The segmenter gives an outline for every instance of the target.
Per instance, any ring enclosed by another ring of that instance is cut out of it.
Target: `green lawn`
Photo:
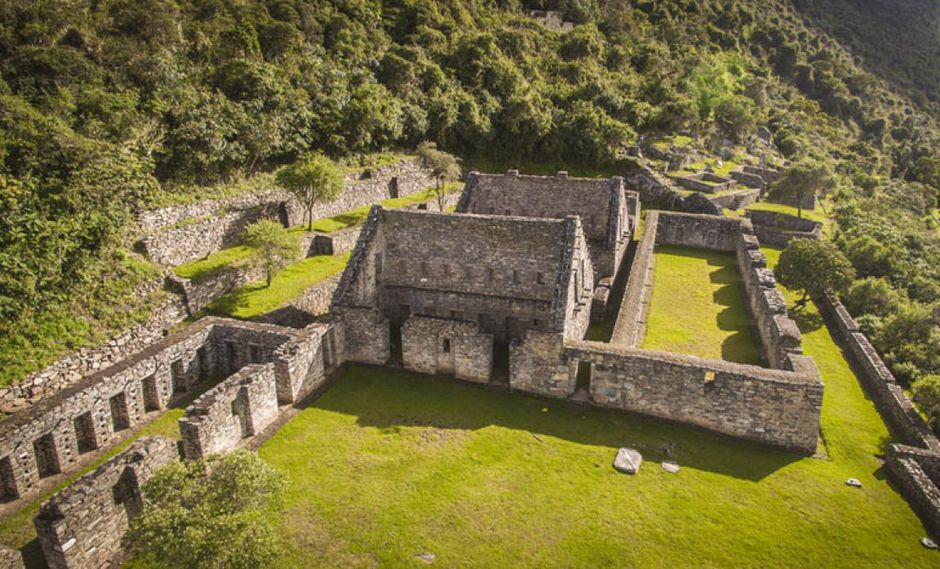
[[[760,364],[760,356],[756,342],[752,335],[734,254],[678,246],[657,246],[655,253],[654,283],[646,333],[642,347],[648,349],[661,350],[741,363]]]
[[[299,295],[311,286],[342,271],[345,267],[350,254],[310,257],[286,267],[275,275],[269,288],[263,280],[240,287],[232,292],[215,300],[207,307],[209,312],[243,319],[249,319],[274,310]]]
[[[426,552],[436,554],[436,567],[929,567],[939,558],[918,544],[925,530],[900,496],[886,484],[876,456],[888,434],[823,328],[810,332],[807,349],[820,358],[827,387],[823,421],[829,457],[809,458],[647,418],[489,391],[391,370],[352,367],[339,383],[288,423],[260,449],[261,456],[289,478],[284,502],[275,509],[286,553],[277,567],[407,567],[421,565],[415,555]],[[637,447],[647,459],[637,476],[615,473],[610,464],[619,446]],[[672,476],[659,468],[663,446],[674,443],[681,472]],[[865,486],[858,491],[843,484],[848,477],[859,478]]]
[[[759,211],[769,211],[797,216],[798,212],[797,208],[793,206],[762,201],[748,206],[744,209]],[[824,214],[820,209],[810,210],[804,209],[802,212],[803,217],[809,220],[815,221],[823,223],[827,221]]]
[[[52,490],[42,495],[14,514],[0,521],[0,544],[22,550],[27,568],[44,566],[43,557],[36,536],[33,519],[38,514],[41,504],[50,498],[53,494],[99,466],[129,446],[136,439],[146,436],[162,436],[180,439],[178,420],[183,416],[185,405],[192,401],[198,394],[204,392],[204,387],[194,394],[183,403],[167,411],[144,426],[131,438],[112,449],[86,467],[70,476]]]
[[[251,256],[253,249],[245,244],[233,247],[222,249],[211,254],[205,258],[180,265],[173,269],[174,273],[181,277],[194,280],[198,280],[206,277],[224,268],[233,266]]]

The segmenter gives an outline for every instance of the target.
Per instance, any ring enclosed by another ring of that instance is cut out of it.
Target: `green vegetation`
[[[517,567],[678,566],[845,567],[874,566],[928,567],[937,555],[917,545],[925,531],[913,512],[885,480],[877,457],[889,435],[817,316],[802,319],[807,351],[819,360],[827,390],[823,407],[824,458],[808,458],[644,417],[495,392],[395,371],[352,367],[334,387],[290,421],[260,449],[261,457],[283,473],[289,481],[283,504],[271,510],[286,550],[278,567],[393,566],[415,565],[417,553],[432,552],[441,566]],[[637,475],[628,478],[609,466],[620,446],[639,448],[646,461]],[[660,469],[664,445],[674,443],[681,472],[675,476]],[[846,487],[844,480],[856,476],[865,485],[862,491]]]
[[[797,208],[793,206],[762,201],[746,206],[745,210],[765,211],[769,211],[793,216],[797,216]],[[802,215],[805,219],[825,223],[827,219],[824,213],[819,210],[803,210]]]
[[[237,266],[247,261],[251,256],[253,252],[252,248],[246,245],[239,245],[216,251],[203,259],[179,265],[173,269],[174,273],[181,277],[198,281],[226,268]]]
[[[914,384],[913,389],[913,399],[925,419],[935,431],[940,431],[940,375],[930,375],[919,378]]]
[[[269,286],[264,282],[252,283],[241,287],[232,292],[213,301],[207,308],[209,312],[243,319],[249,319],[274,310],[297,296],[311,286],[341,272],[348,262],[349,254],[328,256],[318,256],[310,257],[286,267],[274,275]]]
[[[841,295],[849,289],[855,276],[855,271],[849,261],[831,241],[807,239],[793,239],[781,254],[775,272],[778,283],[789,290],[802,293],[802,297],[798,302],[799,307],[805,305],[810,297],[820,297],[828,295]]]
[[[206,459],[173,463],[159,470],[143,487],[144,510],[133,521],[127,537],[132,552],[156,566],[166,567],[250,569],[269,566],[277,559],[278,548],[271,521],[264,512],[277,497],[284,484],[283,477],[255,454],[244,450],[211,456]]]
[[[768,193],[768,199],[772,201],[795,201],[797,205],[797,217],[802,218],[804,201],[809,198],[815,197],[832,188],[835,182],[833,173],[828,164],[810,159],[803,159],[787,168],[779,179],[770,186]]]
[[[420,165],[431,173],[435,181],[434,189],[439,211],[444,211],[445,183],[460,179],[461,171],[458,158],[437,148],[436,142],[423,141],[418,146],[416,152]]]
[[[262,270],[265,276],[266,285],[270,287],[274,273],[288,265],[300,255],[298,239],[279,223],[270,219],[262,219],[247,226],[243,238],[244,243],[253,252],[248,260],[249,266]]]
[[[277,183],[295,198],[296,202],[300,204],[304,212],[304,221],[307,225],[307,230],[312,230],[313,216],[313,211],[318,203],[334,201],[342,192],[344,187],[344,178],[341,171],[332,160],[322,154],[311,153],[302,157],[295,162],[280,169],[277,174],[276,179]]]
[[[668,351],[715,359],[759,365],[760,357],[755,340],[752,336],[744,300],[744,295],[733,254],[678,246],[657,246],[655,253],[654,283],[645,336],[642,347],[647,349]]]

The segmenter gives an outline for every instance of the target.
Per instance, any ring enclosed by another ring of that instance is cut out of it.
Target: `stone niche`
[[[482,332],[478,324],[474,322],[440,319],[414,316],[407,319],[401,329],[403,358],[403,365],[405,369],[428,374],[452,375],[458,379],[482,383],[489,382],[491,375],[493,352],[493,336]]]

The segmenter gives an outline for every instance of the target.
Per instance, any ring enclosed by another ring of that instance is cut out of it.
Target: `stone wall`
[[[528,328],[563,331],[569,323],[574,334],[588,326],[594,273],[577,217],[559,220],[481,215],[457,215],[375,209],[371,212],[333,300],[333,310],[359,307],[379,310],[383,317],[400,324],[411,314],[425,316],[477,321],[483,330],[501,340],[522,335]]]
[[[625,177],[627,186],[639,192],[639,199],[648,206],[671,210],[714,215],[720,215],[722,209],[703,195],[698,193],[687,196],[678,188],[674,182],[664,175],[656,171],[644,158],[630,158],[628,162]]]
[[[583,232],[588,241],[596,279],[614,276],[631,237],[638,214],[638,195],[634,192],[626,192],[623,179],[619,177],[604,179],[570,178],[565,171],[552,176],[537,176],[521,175],[514,169],[504,176],[471,172],[457,206],[457,212],[489,215],[562,219],[577,215],[581,220]]]
[[[183,454],[186,459],[195,459],[236,448],[240,442],[261,432],[276,419],[278,412],[278,402],[274,363],[248,365],[198,398],[186,409],[185,414],[179,421]]]
[[[655,257],[654,253],[658,228],[660,211],[648,211],[643,232],[636,249],[618,315],[611,338],[611,344],[634,347],[642,344],[646,329],[646,323],[652,292]]]
[[[564,358],[564,339],[561,334],[528,330],[524,338],[513,340],[510,344],[510,385],[511,389],[557,398],[566,398],[574,394],[576,387],[577,368]]]
[[[148,256],[157,263],[174,266],[202,258],[217,250],[238,244],[246,224],[265,218],[278,220],[288,226],[302,223],[303,211],[289,196],[283,192],[269,191],[233,198],[207,201],[146,212],[138,220],[139,228],[149,234],[141,240]],[[372,171],[347,176],[343,193],[334,201],[320,204],[314,208],[314,219],[328,217],[394,197],[402,197],[432,186],[435,180],[414,160],[408,160],[401,163]]]
[[[0,422],[0,487],[8,500],[34,495],[49,485],[44,481],[58,474],[74,471],[94,456],[93,451],[111,446],[114,440],[184,396],[198,383],[234,373],[245,365],[273,360],[278,348],[300,334],[295,330],[215,318],[205,318],[182,331],[172,335],[115,365],[89,376],[49,398]]]
[[[796,323],[788,316],[785,298],[777,288],[773,271],[767,267],[765,255],[759,251],[759,240],[753,235],[741,232],[737,240],[736,257],[738,270],[744,290],[749,316],[752,324],[752,329],[761,342],[764,359],[769,366],[778,369],[786,369],[789,364],[789,355],[802,355],[802,335]],[[742,228],[749,228],[745,223]]]
[[[35,521],[38,538],[49,569],[79,569],[118,566],[113,561],[121,554],[121,542],[133,518],[143,507],[141,488],[156,470],[178,459],[177,445],[175,441],[165,438],[141,438],[134,442],[130,447],[55,495],[43,504]]]
[[[25,569],[25,566],[22,554],[17,550],[11,549],[0,545],[0,566],[4,569]]]
[[[309,287],[303,292],[283,306],[254,319],[254,321],[296,328],[304,328],[316,321],[317,317],[329,312],[330,304],[339,282],[340,276],[336,275]]]
[[[737,246],[737,239],[742,231],[742,220],[708,215],[667,212],[661,212],[657,226],[656,243],[663,245],[676,245],[723,251],[735,251]]]
[[[96,348],[83,348],[64,357],[40,371],[31,374],[16,384],[0,388],[0,412],[11,413],[24,409],[69,387],[88,375],[118,362],[147,347],[165,336],[167,330],[187,317],[186,305],[181,296],[172,294],[154,308],[145,322],[133,326]],[[161,280],[150,283],[137,294],[142,297],[152,294],[163,284]]]
[[[763,244],[784,249],[793,238],[822,239],[823,224],[818,222],[799,217],[776,212],[752,210],[747,212],[747,216],[752,222],[755,233]]]
[[[343,317],[346,331],[345,355],[348,361],[368,364],[383,365],[389,361],[390,355],[390,323],[377,309],[345,307],[334,310]]]
[[[884,420],[903,444],[890,445],[886,463],[887,469],[898,488],[919,514],[928,530],[935,539],[940,539],[940,441],[920,415],[892,374],[844,306],[837,299],[826,297],[815,299],[827,322],[847,354],[857,375]]]
[[[812,364],[800,373],[774,370],[663,352],[622,348],[591,342],[566,343],[565,358],[590,363],[590,390],[593,401],[601,406],[628,410],[699,426],[730,435],[808,453],[815,452],[824,387]]]
[[[436,375],[452,375],[458,379],[482,383],[488,383],[491,375],[493,351],[493,335],[482,333],[478,324],[473,322],[412,316],[405,321],[401,331],[403,360],[403,368],[417,372]]]

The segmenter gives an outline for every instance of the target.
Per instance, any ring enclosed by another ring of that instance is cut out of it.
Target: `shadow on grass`
[[[685,466],[746,480],[758,481],[805,456],[731,438],[669,421],[625,412],[584,406],[526,395],[498,393],[446,379],[380,368],[353,366],[346,371],[342,379],[310,407],[356,416],[358,426],[377,428],[393,433],[404,427],[474,430],[495,426],[554,437],[579,444],[611,448],[611,460],[619,447],[632,447],[640,451],[647,460],[658,461],[670,458],[665,448],[674,448],[672,457]]]

